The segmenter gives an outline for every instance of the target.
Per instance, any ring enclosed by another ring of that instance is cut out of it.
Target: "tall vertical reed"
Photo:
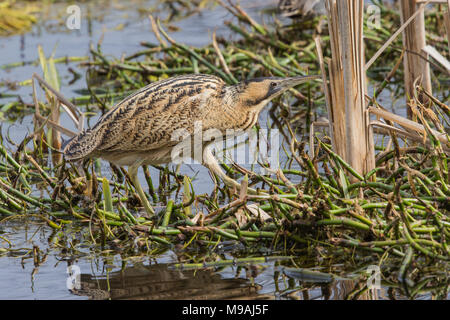
[[[368,124],[365,96],[366,87],[365,78],[363,31],[363,16],[364,4],[362,0],[353,1],[347,0],[343,1],[327,0],[327,8],[329,16],[329,28],[332,53],[332,58],[329,66],[331,94],[331,113],[330,117],[332,121],[334,150],[359,173],[365,174],[374,168],[374,153],[371,130]]]
[[[417,78],[421,80],[419,83],[427,92],[432,93],[430,71],[429,63],[423,58],[427,56],[422,50],[426,47],[425,15],[423,10],[406,28],[403,32],[403,41],[406,52],[404,56],[404,71],[405,91],[407,102],[414,97],[414,84]],[[417,0],[401,0],[401,19],[403,25],[417,10]],[[418,98],[424,102],[427,100],[427,96],[421,96]],[[408,107],[408,117],[412,117],[411,111]]]

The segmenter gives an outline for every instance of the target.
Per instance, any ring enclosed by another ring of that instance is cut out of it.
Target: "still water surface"
[[[81,232],[76,230],[67,237],[58,236],[40,220],[15,220],[0,225],[0,235],[9,240],[15,249],[6,255],[0,251],[0,299],[226,299],[237,298],[260,299],[341,299],[348,290],[348,284],[352,277],[334,279],[324,276],[293,275],[277,265],[279,261],[252,263],[230,264],[220,268],[200,268],[192,269],[175,266],[182,258],[186,258],[186,253],[177,248],[146,257],[104,249],[98,246],[88,247],[77,242]],[[154,1],[129,1],[100,1],[81,4],[82,13],[89,12],[93,18],[89,19],[83,16],[80,31],[68,31],[57,17],[64,17],[66,7],[62,4],[56,4],[44,9],[49,18],[24,35],[0,38],[0,65],[38,59],[37,46],[42,45],[47,56],[55,49],[55,57],[89,55],[89,42],[96,44],[102,37],[102,51],[118,57],[124,54],[130,54],[142,49],[141,41],[156,42],[147,17],[140,9],[152,8]],[[173,38],[188,45],[201,46],[210,42],[213,30],[222,36],[231,37],[222,21],[232,18],[224,9],[216,7],[172,23],[180,30],[171,34]],[[210,192],[212,185],[211,179],[206,169],[198,165],[182,167],[181,173],[192,175],[198,173],[194,185],[197,194]],[[58,69],[62,82],[61,92],[67,97],[76,97],[74,90],[85,88],[84,77],[69,86],[72,76],[67,67],[77,68],[76,64],[64,65],[59,63]],[[14,141],[22,141],[27,131],[32,130],[32,118],[28,116],[18,123],[2,125],[2,135],[8,133]],[[0,71],[0,80],[21,81],[30,79],[32,73],[41,71],[39,66],[28,65],[23,67]],[[242,1],[250,15],[258,19],[262,18],[260,10],[274,5],[275,1]],[[226,247],[216,247],[217,253],[224,259],[233,260],[241,248],[235,242]],[[71,287],[68,271],[69,265],[80,278],[80,287]],[[25,101],[31,101],[31,87],[23,87],[14,92],[21,95]],[[271,252],[256,252],[252,256],[277,255]],[[73,124],[63,117],[63,124],[69,127]],[[157,181],[157,171],[152,170],[153,180]],[[0,240],[0,249],[9,246]],[[34,260],[29,253],[35,249]],[[264,112],[261,119],[268,117]],[[102,170],[109,170],[106,165]]]
[[[244,270],[239,275],[232,266],[218,273],[211,270],[194,271],[170,269],[169,265],[178,261],[177,256],[173,251],[168,251],[153,258],[126,258],[106,252],[99,253],[97,249],[77,247],[77,255],[61,251],[62,246],[51,242],[53,230],[38,221],[31,222],[24,219],[5,223],[0,226],[0,235],[8,239],[17,250],[7,255],[0,255],[0,299],[74,299],[135,298],[150,299],[173,298],[222,298],[245,297],[274,298],[274,291],[270,275],[259,275],[255,284],[250,281]],[[81,3],[82,21],[80,30],[70,31],[64,27],[65,4],[55,4],[44,8],[45,19],[32,29],[29,33],[0,39],[0,65],[23,61],[33,61],[38,59],[37,45],[41,45],[48,57],[54,50],[56,57],[89,55],[89,43],[97,44],[101,38],[103,52],[117,57],[142,50],[141,41],[158,42],[151,31],[149,20],[144,11],[155,7],[155,1],[102,1]],[[232,17],[224,9],[216,7],[171,23],[180,30],[170,34],[173,38],[189,45],[200,46],[210,43],[212,33],[215,29],[218,35],[230,37],[228,30],[221,22]],[[85,88],[84,77],[69,86],[72,76],[68,68],[77,68],[76,63],[67,65],[57,64],[61,80],[61,93],[67,97],[76,97],[74,90]],[[7,123],[2,126],[2,135],[9,134],[13,141],[20,141],[33,128],[31,115],[16,123]],[[183,166],[181,173],[192,175],[198,173],[194,186],[198,193],[209,192],[212,184],[209,174],[201,165]],[[23,81],[30,79],[32,72],[41,72],[40,65],[27,65],[0,71],[0,80]],[[68,290],[68,265],[77,265],[80,274],[83,290]],[[262,0],[256,5],[247,0],[246,6],[249,13],[260,16],[259,10],[275,2]],[[31,101],[31,88],[26,85],[13,92],[27,101]],[[39,248],[39,262],[33,261],[29,254],[33,248]],[[72,129],[73,124],[63,114],[62,123]],[[167,13],[159,8],[158,15],[164,17]],[[158,176],[155,169],[152,173],[155,182]],[[270,262],[260,268],[272,268]],[[0,247],[9,247],[3,241]],[[76,70],[83,75],[84,69]],[[110,170],[106,165],[102,170]]]

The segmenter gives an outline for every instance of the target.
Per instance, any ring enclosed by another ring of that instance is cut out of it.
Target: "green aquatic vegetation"
[[[230,242],[242,244],[246,249],[275,250],[286,256],[316,249],[325,258],[337,251],[342,257],[370,256],[376,260],[393,262],[402,280],[412,276],[411,265],[423,271],[431,265],[448,267],[450,234],[449,154],[449,142],[443,143],[428,130],[428,143],[414,144],[390,134],[398,143],[377,145],[376,168],[364,177],[333,152],[327,132],[308,136],[314,112],[321,113],[325,100],[320,83],[312,83],[291,91],[287,98],[275,100],[270,111],[270,126],[281,131],[286,160],[271,177],[234,165],[222,165],[229,175],[242,182],[242,193],[218,183],[213,186],[210,194],[196,194],[193,185],[194,177],[183,176],[168,167],[144,167],[144,173],[150,199],[157,213],[149,218],[141,209],[133,186],[125,169],[112,166],[108,177],[99,175],[98,160],[77,165],[55,161],[48,156],[57,154],[45,134],[31,133],[21,145],[12,148],[3,140],[0,151],[0,215],[5,221],[29,215],[38,216],[50,227],[63,233],[75,225],[86,231],[83,240],[90,243],[149,254],[159,250],[176,249],[212,251]],[[199,72],[218,75],[231,85],[238,80],[262,76],[287,76],[319,73],[312,32],[302,32],[297,28],[279,28],[254,22],[240,7],[223,4],[240,22],[230,21],[225,25],[240,38],[232,41],[214,37],[211,44],[198,49],[173,40],[159,20],[150,21],[158,43],[142,42],[142,50],[121,58],[104,55],[100,44],[90,48],[90,57],[81,62],[88,69],[87,88],[71,101],[79,106],[87,104],[89,112],[105,112],[122,97],[151,82],[178,74]],[[427,110],[418,105],[419,122],[428,128],[445,132],[448,128],[449,108],[434,96]],[[375,101],[380,92],[389,89],[384,74],[398,63],[389,57],[397,51],[393,48],[387,51],[385,59],[371,69]],[[260,258],[243,257],[235,261],[226,260],[216,261],[206,253],[195,261],[186,260],[175,267],[198,268],[215,267],[264,260]],[[57,88],[56,58],[46,58],[41,52],[40,59],[46,80]],[[336,277],[298,267],[283,270],[291,278],[314,277],[330,281]],[[55,95],[47,90],[47,101],[37,101],[45,119],[55,107]],[[407,290],[416,294],[424,288],[419,280]],[[325,56],[330,54],[327,34],[322,36]],[[159,181],[152,181],[149,170],[159,170]],[[377,35],[383,41],[390,37],[389,29]],[[246,194],[247,188],[258,189],[257,195]],[[436,76],[439,81],[447,76],[437,69]],[[386,279],[393,286],[405,284]],[[311,155],[308,146],[312,142],[315,152]],[[361,288],[352,295],[361,295],[365,289]],[[400,79],[401,73],[396,71],[394,79]],[[41,196],[36,196],[36,190],[41,191]],[[393,82],[401,88],[398,80]]]

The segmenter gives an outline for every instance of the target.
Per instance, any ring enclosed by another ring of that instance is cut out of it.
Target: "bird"
[[[128,172],[142,204],[149,215],[154,215],[155,211],[149,202],[137,178],[138,168],[143,165],[158,165],[172,162],[173,158],[172,152],[181,141],[172,138],[181,130],[187,133],[187,139],[195,133],[196,124],[200,122],[202,132],[213,129],[225,134],[226,130],[235,130],[242,132],[249,130],[255,125],[262,109],[273,99],[301,83],[317,79],[315,75],[283,78],[279,77],[265,77],[245,80],[233,85],[229,85],[217,76],[202,74],[189,74],[169,78],[151,83],[127,97],[104,114],[92,128],[84,130],[67,141],[63,147],[63,154],[66,161],[71,162],[93,158],[101,158],[118,166],[128,166]],[[203,146],[200,162],[223,180],[225,184],[239,188],[241,185],[224,173],[211,151],[210,146],[213,142],[205,141]]]
[[[278,9],[284,17],[305,19],[320,15],[326,15],[325,0],[280,0],[278,4]]]

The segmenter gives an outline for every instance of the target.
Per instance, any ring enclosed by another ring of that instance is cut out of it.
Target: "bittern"
[[[217,129],[224,133],[230,129],[243,131],[248,130],[256,124],[260,112],[271,100],[298,84],[318,78],[317,76],[302,76],[287,78],[268,77],[248,80],[229,86],[221,79],[212,75],[195,74],[174,77],[152,83],[126,98],[101,117],[95,126],[80,133],[67,142],[63,150],[66,161],[74,161],[86,158],[102,158],[118,166],[128,166],[130,177],[147,212],[153,214],[154,212],[137,178],[138,168],[142,165],[156,165],[172,162],[172,149],[180,142],[172,140],[174,133],[181,129],[193,136],[196,123],[201,122],[201,130]],[[239,188],[239,184],[224,173],[208,147],[211,142],[205,141],[203,147],[201,162],[217,175],[228,185]]]

